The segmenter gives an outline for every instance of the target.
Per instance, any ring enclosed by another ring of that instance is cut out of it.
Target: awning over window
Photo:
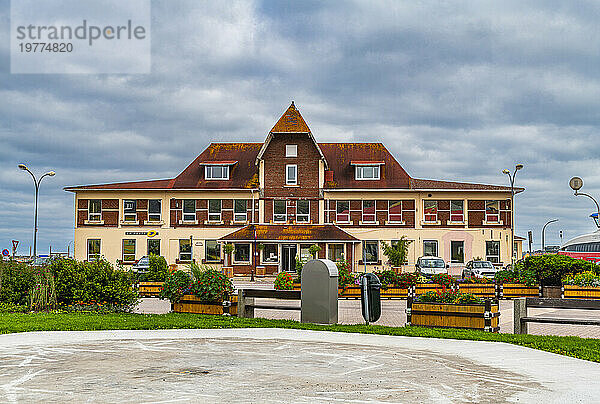
[[[295,241],[318,242],[358,242],[359,240],[338,227],[334,225],[248,225],[243,228],[233,232],[219,239],[220,241],[229,242],[241,242],[239,241],[251,242],[255,241],[260,242],[275,242],[279,241],[284,242]]]

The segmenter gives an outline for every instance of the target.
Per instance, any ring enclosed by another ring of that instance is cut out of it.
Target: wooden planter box
[[[513,298],[524,297],[541,297],[541,289],[539,285],[529,286],[522,284],[506,283],[498,285],[498,294],[499,298],[509,299]]]
[[[496,298],[496,287],[495,283],[483,284],[478,284],[462,283],[458,285],[458,290],[462,293],[469,293],[481,298],[485,298],[492,299]]]
[[[439,284],[429,283],[417,283],[414,287],[414,295],[417,296],[427,293],[431,291],[440,291],[440,292],[444,290],[443,286]],[[453,288],[451,287],[446,287],[446,290],[450,290]]]
[[[412,295],[412,287],[406,288],[393,287],[389,287],[386,289],[381,288],[380,292],[381,298],[390,299],[404,299],[408,298],[408,296]]]
[[[349,298],[360,299],[361,295],[361,287],[357,285],[350,285],[352,286],[348,286],[345,290],[341,288],[338,288],[338,297],[345,298]]]
[[[226,277],[231,278],[235,277],[234,276],[233,267],[222,267],[222,273],[226,275]]]
[[[571,285],[563,285],[562,290],[562,298],[567,299],[600,299],[600,287],[583,286]]]
[[[231,296],[231,307],[225,306],[221,303],[207,303],[201,302],[199,298],[193,295],[184,295],[180,302],[172,304],[172,311],[179,313],[205,314],[214,315],[222,315],[224,314],[237,315],[237,295]]]
[[[390,287],[385,290],[383,289],[380,290],[381,298],[384,299],[404,299],[413,293],[410,288],[402,288]],[[348,287],[344,291],[342,288],[338,288],[338,298],[355,299],[360,299],[361,295],[361,287],[357,285],[353,285]],[[298,283],[293,283],[293,290],[301,290],[301,285]]]
[[[162,289],[164,282],[140,282],[138,285],[138,292],[140,297],[158,297]]]
[[[413,302],[413,298],[409,298],[407,304],[407,325],[440,328],[453,328],[474,329],[492,332],[499,332],[499,317],[500,315],[498,303],[490,300],[486,300],[484,305],[459,304],[441,303],[427,303]]]

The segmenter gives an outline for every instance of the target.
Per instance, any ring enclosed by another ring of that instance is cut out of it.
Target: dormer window
[[[207,165],[205,168],[205,179],[210,180],[229,180],[229,166],[213,165]]]
[[[297,157],[297,145],[286,145],[286,157]]]
[[[349,163],[355,167],[355,180],[380,180],[380,175],[381,170],[380,167],[385,163],[382,161],[352,161]]]

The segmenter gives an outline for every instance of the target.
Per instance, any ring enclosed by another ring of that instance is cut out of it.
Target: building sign
[[[150,237],[153,237],[159,234],[157,231],[151,230],[153,231],[146,231],[148,232],[140,231],[133,231],[125,232],[125,235],[138,235]]]

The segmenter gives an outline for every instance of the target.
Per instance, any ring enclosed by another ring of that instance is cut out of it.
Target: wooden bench
[[[255,298],[264,298],[286,300],[301,300],[301,290],[276,290],[254,289],[238,289],[238,304],[237,308],[238,312],[238,317],[254,318],[254,309],[260,309],[283,310],[301,310],[301,306],[295,305],[267,304],[259,304],[255,303]]]
[[[600,301],[596,300],[580,299],[571,299],[541,298],[519,298],[514,300],[514,334],[527,334],[527,323],[547,323],[577,325],[595,325],[600,326],[600,319],[582,319],[559,317],[528,316],[527,309],[532,308],[568,309],[591,310],[600,310]]]

